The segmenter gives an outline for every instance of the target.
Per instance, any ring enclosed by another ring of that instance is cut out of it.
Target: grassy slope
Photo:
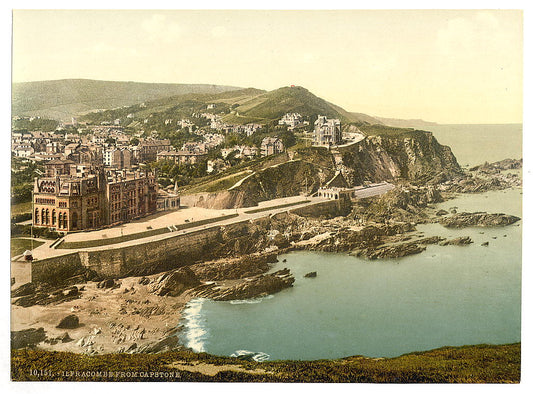
[[[100,108],[112,108],[126,105],[130,105],[169,96],[191,93],[217,93],[239,89],[235,87],[200,84],[171,84],[105,81],[81,79],[67,79],[65,80],[44,81],[13,83],[13,100],[12,105],[13,115],[25,115],[34,114],[56,118],[67,119],[77,114]]]
[[[520,382],[520,364],[521,354],[520,343],[510,345],[483,345],[441,348],[425,352],[412,353],[389,359],[375,359],[356,356],[335,360],[299,361],[277,361],[258,363],[234,358],[213,356],[205,353],[173,352],[146,355],[140,354],[116,354],[89,356],[79,354],[30,350],[12,350],[12,380],[141,381],[171,380],[176,381],[235,381],[280,382],[377,382],[400,383],[514,383]],[[138,377],[114,376],[110,378],[73,376],[69,377],[62,376],[62,371],[76,371],[80,372],[101,371],[114,372],[119,371],[137,373]],[[190,371],[190,367],[200,367],[205,365],[220,369],[218,373],[212,376]],[[149,372],[178,372],[178,376],[171,379],[149,377]],[[52,375],[47,376],[35,376],[30,374],[31,370],[48,370]],[[140,376],[146,371],[146,378]]]
[[[180,107],[185,105],[187,101],[206,104],[211,103],[219,103],[227,106],[236,105],[234,113],[227,113],[222,119],[227,123],[233,124],[258,123],[267,123],[279,119],[287,112],[298,112],[305,116],[313,117],[320,114],[341,119],[343,123],[356,122],[363,122],[380,124],[380,121],[368,115],[349,112],[316,96],[303,87],[285,87],[268,92],[252,88],[243,89],[214,94],[198,93],[192,93],[163,98],[147,102],[146,107],[136,113],[140,117],[146,117],[151,113],[159,113],[170,109],[176,106]],[[214,111],[218,112],[219,108]]]
[[[236,108],[240,115],[244,116],[268,119],[274,119],[281,118],[286,112],[297,112],[305,116],[311,116],[319,114],[340,118],[344,122],[357,121],[350,114],[339,107],[329,103],[313,94],[303,87],[284,87],[264,94],[256,97]]]
[[[11,216],[15,216],[15,215],[27,213],[31,213],[32,207],[32,202],[30,201],[31,202],[26,202],[14,204],[11,205]]]
[[[17,256],[21,254],[25,251],[31,249],[32,241],[29,239],[11,238],[11,257]],[[44,242],[33,240],[33,248],[35,248],[39,246],[44,243]]]

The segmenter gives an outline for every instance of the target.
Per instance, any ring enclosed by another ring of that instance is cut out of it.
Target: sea
[[[294,252],[279,256],[279,261],[271,271],[289,267],[296,279],[293,287],[269,296],[251,300],[220,302],[199,298],[191,300],[183,312],[181,342],[195,351],[227,356],[248,356],[258,361],[271,360],[315,360],[361,355],[369,357],[394,357],[402,354],[448,346],[515,343],[521,341],[521,246],[522,220],[510,226],[494,228],[447,229],[437,224],[417,225],[417,235],[439,235],[449,239],[465,235],[470,236],[474,244],[463,246],[428,245],[426,252],[398,259],[368,260],[344,254],[313,252]],[[439,142],[451,147],[461,165],[465,166],[511,158],[521,158],[521,125],[439,125],[431,128]],[[522,188],[464,195],[437,205],[439,209],[473,212],[482,211],[522,216]],[[305,273],[317,271],[317,278],[304,278]]]

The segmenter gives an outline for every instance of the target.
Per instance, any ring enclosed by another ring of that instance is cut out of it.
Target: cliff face
[[[347,170],[346,178],[350,184],[357,185],[365,181],[377,182],[382,181],[393,181],[399,179],[404,179],[414,183],[424,183],[439,175],[446,179],[463,173],[450,148],[439,144],[430,132],[422,132],[418,131],[407,137],[402,138],[379,136],[370,136],[359,143],[345,148],[341,148],[342,162]]]
[[[233,200],[243,204],[237,206],[252,206],[257,204],[258,202],[266,200],[315,192],[322,185],[332,178],[335,173],[335,169],[333,165],[326,167],[302,160],[295,160],[267,168],[256,173],[244,180],[240,186],[228,192],[234,196]]]
[[[369,136],[355,145],[329,150],[325,148],[303,148],[294,153],[294,160],[274,165],[258,171],[244,180],[239,186],[228,191],[202,195],[191,205],[209,208],[227,208],[255,206],[260,201],[315,192],[333,178],[337,170],[341,169],[349,186],[361,185],[366,181],[374,182],[406,180],[415,184],[438,183],[462,174],[462,171],[449,147],[440,145],[430,132],[410,131],[403,136],[385,136],[379,135]]]

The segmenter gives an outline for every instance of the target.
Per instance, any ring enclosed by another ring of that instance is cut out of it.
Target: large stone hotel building
[[[158,203],[158,186],[155,174],[150,172],[118,170],[105,170],[100,166],[83,166],[68,160],[53,160],[45,165],[46,171],[45,176],[35,180],[33,198],[33,225],[52,228],[61,232],[75,231],[100,228],[104,226],[110,226],[148,215],[157,211]]]

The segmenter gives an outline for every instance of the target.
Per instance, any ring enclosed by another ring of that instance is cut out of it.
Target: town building
[[[175,163],[180,164],[186,164],[190,165],[195,164],[207,158],[207,152],[194,152],[183,150],[175,151],[177,150],[171,150],[167,151],[163,151],[158,153],[156,157],[157,161],[164,160],[169,160]]]
[[[180,208],[180,198],[179,194],[177,190],[177,183],[172,190],[159,190],[157,200],[157,211],[163,211],[176,210]],[[171,186],[168,187],[171,188]]]
[[[261,147],[261,156],[267,156],[276,154],[281,153],[284,151],[284,147],[283,143],[281,139],[277,137],[266,137],[262,140]]]
[[[125,148],[119,148],[113,147],[105,150],[103,154],[103,162],[105,166],[109,167],[113,167],[117,169],[127,169],[131,168],[132,164],[132,153],[129,149]]]
[[[286,113],[278,122],[279,125],[286,125],[290,127],[290,128],[294,128],[302,123],[303,119],[302,115],[298,113]]]
[[[20,157],[28,158],[29,157],[34,153],[34,150],[30,143],[23,143],[13,146],[12,151],[15,156]]]
[[[167,139],[147,139],[139,143],[137,152],[139,156],[138,159],[139,162],[152,162],[157,160],[157,155],[159,152],[168,151],[171,149],[171,142]]]
[[[123,171],[111,171],[107,172],[105,191],[106,204],[105,209],[106,224],[113,225],[124,222],[126,222],[157,212],[158,185],[154,173],[138,171]]]
[[[62,232],[67,232],[101,228],[102,226],[118,224],[156,212],[157,206],[158,187],[154,173],[137,171],[133,172],[110,170],[106,171],[101,167],[89,165],[80,165],[68,160],[54,160],[45,164],[45,177],[35,178],[33,197],[33,226],[47,227]]]
[[[319,115],[317,119],[314,123],[314,139],[313,144],[317,146],[333,146],[338,145],[342,142],[342,138],[341,123],[339,119],[329,119],[325,116]]]

